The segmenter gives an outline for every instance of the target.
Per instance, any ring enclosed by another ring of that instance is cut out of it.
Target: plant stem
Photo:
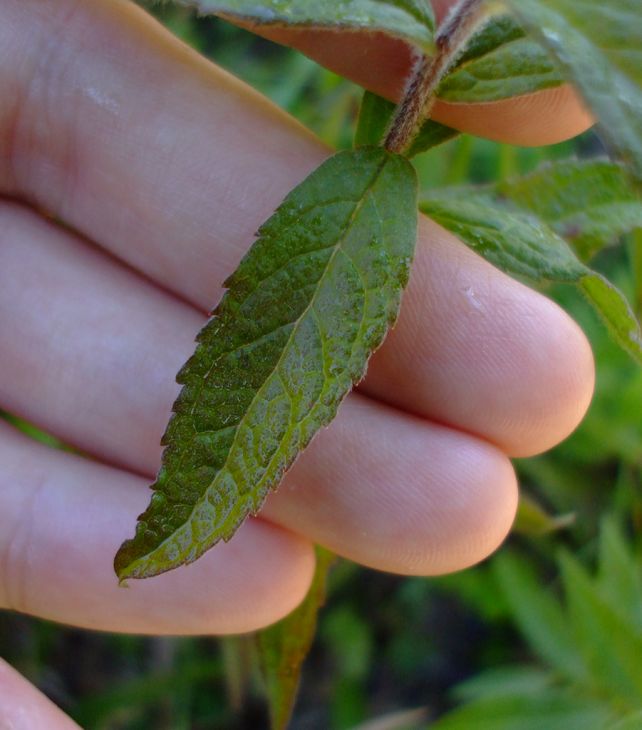
[[[428,115],[435,99],[435,94],[439,85],[472,34],[489,15],[485,0],[459,0],[439,27],[435,40],[437,50],[435,56],[430,59],[423,54],[417,63],[403,97],[396,110],[384,142],[385,148],[391,152],[402,153],[407,150],[422,122]]]

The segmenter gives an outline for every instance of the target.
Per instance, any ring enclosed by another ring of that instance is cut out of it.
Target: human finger
[[[0,186],[49,210],[154,280],[205,310],[217,300],[216,284],[227,276],[249,244],[256,229],[289,190],[325,157],[328,151],[299,126],[254,93],[184,47],[133,6],[122,2],[17,2],[12,0],[1,7],[0,47],[19,62],[1,67],[0,92],[12,102],[0,109]],[[379,384],[367,391],[404,407],[410,401],[417,412],[486,437],[515,455],[531,454],[552,445],[575,427],[591,395],[593,380],[592,359],[585,339],[560,310],[464,251],[462,245],[433,225],[424,225],[419,240],[413,282],[404,303],[398,330],[413,333],[411,338],[396,336],[397,346],[406,342],[406,352],[395,353],[399,362],[410,362],[416,345],[433,356],[426,371],[412,364],[413,384],[423,384],[415,396],[406,387],[408,371],[386,370],[395,377],[376,378],[380,362],[393,363],[388,342],[370,370],[370,381]],[[486,303],[472,315],[466,307],[445,305],[463,292],[452,285],[454,276]],[[49,38],[48,64],[38,63],[37,44],[21,41],[41,33]],[[472,331],[486,338],[475,345],[452,347],[453,340]],[[69,104],[50,104],[52,98],[68,98]],[[465,393],[466,399],[450,397],[453,392]],[[450,353],[454,359],[439,358],[439,353]]]
[[[371,396],[486,437],[512,454],[525,455],[549,447],[572,430],[584,413],[592,393],[593,367],[589,346],[580,331],[557,306],[491,267],[434,224],[424,223],[421,228],[411,282],[396,331],[374,360],[364,387]],[[233,268],[227,260],[246,243],[269,207],[274,185],[247,198],[239,182],[239,208],[231,218],[222,204],[164,216],[159,212],[155,229],[142,243],[135,225],[106,240],[105,247],[139,265],[147,275],[172,286],[204,310],[214,297],[207,292]],[[16,325],[13,313],[22,303],[25,319],[32,309],[33,297],[20,282],[41,279],[51,282],[55,307],[61,308],[60,321],[71,322],[83,296],[90,299],[102,280],[96,257],[77,254],[66,233],[52,232],[5,207],[3,248],[7,321],[5,331]],[[148,168],[147,153],[142,153],[141,176],[137,178],[138,192],[132,203],[136,219],[144,218],[157,184],[142,174]],[[137,285],[121,277],[111,290],[104,305],[109,312],[119,300],[136,297]],[[282,176],[295,177],[299,164],[283,162],[275,151],[265,159],[264,178],[270,179],[267,162]],[[25,239],[39,250],[23,274],[21,269],[27,264]],[[53,250],[50,235],[68,252],[49,262]],[[93,282],[74,298],[67,295],[82,280]],[[25,358],[35,360],[33,347],[23,351],[17,372],[23,371]],[[129,255],[140,245],[148,255],[139,263]],[[156,318],[170,317],[160,302],[153,307]],[[109,206],[110,188],[101,191],[103,206]],[[302,139],[290,128],[292,146]],[[185,152],[189,159],[199,154],[187,145]],[[212,240],[211,231],[216,227],[223,240]],[[193,337],[193,329],[184,328],[185,342]],[[217,170],[222,168],[215,154],[210,161]],[[264,156],[264,146],[250,150]],[[309,148],[309,140],[303,136],[302,149]],[[58,281],[51,276],[53,270],[61,272]],[[253,178],[250,166],[245,172],[248,180]],[[49,388],[47,378],[36,381]],[[139,339],[145,339],[145,330],[140,328]],[[128,184],[126,177],[117,194]],[[183,236],[180,248],[173,244]],[[106,366],[111,354],[104,352]],[[133,171],[136,157],[128,165]]]
[[[0,298],[0,322],[3,377],[0,387],[0,405],[31,420],[82,449],[114,464],[150,476],[157,471],[160,453],[159,438],[176,392],[173,374],[192,348],[192,336],[202,323],[203,315],[158,290],[90,246],[13,205],[14,222],[2,248],[2,267],[7,283]],[[510,527],[515,509],[515,479],[508,460],[499,450],[481,440],[353,394],[344,405],[335,423],[298,461],[266,515],[278,523],[355,560],[389,571],[420,573],[442,572],[476,562],[497,546]]]
[[[511,528],[517,507],[517,486],[514,471],[508,459],[499,449],[475,437],[376,403],[353,393],[345,402],[332,428],[319,434],[265,506],[262,515],[331,549],[342,556],[377,569],[409,575],[436,575],[466,568],[482,560],[499,547]]]
[[[79,730],[79,726],[68,717],[53,703],[4,661],[0,658],[0,727],[10,730],[33,730],[37,728],[47,728],[47,730]]]
[[[123,632],[159,634],[220,634],[245,632],[271,624],[291,611],[303,599],[312,577],[314,557],[310,542],[265,521],[249,520],[232,541],[217,548],[192,565],[149,580],[132,582],[128,588],[120,587],[113,571],[112,558],[121,541],[128,536],[133,517],[142,510],[150,497],[146,479],[39,444],[0,421],[0,456],[2,489],[0,493],[0,606],[86,628]]]

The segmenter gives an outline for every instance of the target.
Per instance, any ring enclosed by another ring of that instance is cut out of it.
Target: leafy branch
[[[114,561],[119,579],[148,577],[193,561],[220,540],[229,540],[246,517],[255,513],[317,431],[333,419],[345,395],[364,375],[368,360],[396,319],[413,256],[417,218],[417,180],[409,159],[455,137],[460,133],[429,118],[435,99],[467,103],[510,98],[572,81],[600,122],[601,132],[620,161],[561,162],[521,179],[482,188],[428,190],[422,197],[421,209],[480,254],[509,273],[541,282],[576,283],[599,313],[617,342],[642,363],[642,332],[628,301],[611,283],[587,265],[592,256],[624,234],[642,228],[639,188],[642,181],[642,11],[637,0],[618,0],[601,4],[588,0],[460,0],[436,33],[432,12],[425,0],[347,0],[343,2],[296,0],[178,0],[182,3],[250,27],[282,26],[385,33],[410,45],[418,58],[399,105],[365,93],[353,150],[336,153],[285,198],[226,285],[228,291],[198,338],[196,351],[177,376],[182,388],[163,439],[165,448],[151,503],[139,519],[135,536],[123,544]],[[286,727],[302,661],[311,641],[329,558],[319,561],[313,592],[299,610],[258,639],[276,728]],[[610,608],[595,603],[587,580],[567,558],[564,562],[570,609],[584,628],[609,626]],[[583,678],[593,669],[569,644],[558,607],[549,601],[542,608],[554,633],[545,640],[548,661],[562,660]],[[565,691],[552,695],[548,717],[583,722],[587,713]],[[583,600],[596,608],[589,621],[580,611]],[[551,678],[529,674],[536,686],[548,686]],[[522,582],[525,594],[534,594],[526,577]],[[289,631],[300,632],[298,641],[289,641]],[[456,718],[438,727],[458,727]]]

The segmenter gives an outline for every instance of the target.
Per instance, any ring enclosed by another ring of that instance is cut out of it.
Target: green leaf
[[[517,533],[534,536],[542,535],[568,527],[574,523],[575,519],[575,513],[568,513],[560,515],[551,515],[532,497],[523,493],[520,495],[517,513],[515,522],[512,529]]]
[[[642,10],[639,0],[610,0],[606,3],[595,0],[508,0],[507,4],[514,9],[520,19],[555,57],[566,75],[576,86],[600,121],[601,130],[608,143],[629,166],[638,183],[642,185]]]
[[[639,324],[631,307],[619,289],[599,274],[588,270],[587,274],[580,279],[579,284],[580,289],[585,295],[605,324],[614,340],[625,350],[640,363],[642,363],[642,334]]]
[[[491,18],[473,37],[455,66],[442,82],[438,91],[438,97],[445,101],[467,103],[493,101],[525,94],[560,85],[564,80],[556,64],[538,42],[529,37],[515,19],[509,15],[498,15]]]
[[[596,584],[592,581],[578,562],[565,551],[561,557],[562,572],[571,626],[590,672],[592,682],[597,682],[609,695],[629,703],[629,709],[639,709],[642,693],[642,630],[621,617],[600,595]]]
[[[287,468],[320,428],[330,422],[351,386],[363,377],[369,356],[381,344],[398,311],[402,289],[406,285],[416,237],[416,175],[407,160],[374,147],[335,154],[291,193],[260,231],[258,239],[226,284],[228,292],[199,336],[197,350],[176,378],[183,387],[162,442],[166,447],[150,505],[140,518],[135,537],[123,544],[115,559],[115,570],[121,579],[148,577],[192,561],[221,539],[229,540],[246,516],[258,512],[269,490],[277,486]]]
[[[461,132],[433,120],[429,119],[424,122],[419,131],[413,140],[411,145],[407,152],[407,157],[413,157],[421,153],[425,152],[458,136]]]
[[[501,591],[508,602],[517,625],[536,653],[545,661],[574,683],[586,676],[586,669],[569,632],[568,621],[559,603],[551,594],[547,587],[539,582],[525,560],[504,551],[493,560],[492,566]]]
[[[555,282],[572,283],[578,286],[604,322],[617,343],[642,364],[642,332],[630,306],[620,291],[600,275],[579,261],[568,244],[546,223],[527,211],[510,207],[493,196],[492,190],[458,189],[429,191],[421,202],[422,210],[499,268],[509,273],[529,278],[538,282]]]
[[[202,14],[213,14],[232,20],[241,21],[259,26],[291,26],[353,30],[378,31],[400,38],[426,52],[431,52],[434,48],[433,36],[434,20],[430,4],[422,0],[343,0],[339,3],[334,0],[262,0],[182,0],[173,0],[183,5],[194,7]]]
[[[458,701],[462,703],[498,697],[524,696],[545,694],[554,683],[554,677],[552,673],[537,667],[524,665],[511,665],[487,669],[457,685],[454,691],[454,695]]]
[[[363,96],[355,139],[355,147],[381,144],[387,131],[396,107],[395,104],[367,90]],[[430,119],[423,123],[406,154],[407,157],[412,157],[459,136],[460,132]]]
[[[607,705],[596,700],[574,696],[570,693],[550,688],[546,693],[484,698],[458,708],[429,726],[431,730],[514,730],[604,730],[613,715]]]
[[[546,280],[576,283],[586,272],[584,265],[579,262],[568,245],[547,226],[530,214],[498,205],[490,195],[467,188],[429,191],[422,200],[421,207],[429,216],[461,238],[469,246],[503,270],[538,281]]]
[[[627,545],[620,529],[613,518],[605,518],[601,525],[599,549],[599,586],[600,594],[623,619],[631,623],[642,631],[642,573],[641,569]]]
[[[381,144],[395,110],[395,104],[372,92],[365,90],[362,99],[354,142],[354,147],[371,146],[376,146]]]
[[[494,189],[496,194],[537,215],[562,237],[569,241],[582,260],[586,261],[604,247],[615,244],[623,234],[642,227],[642,198],[631,188],[624,169],[616,163],[603,159],[589,160],[565,160],[544,165],[534,172],[518,179],[512,179],[498,184]]]
[[[319,608],[325,603],[327,576],[330,568],[335,558],[333,554],[321,548],[317,548],[317,562],[312,584],[307,595],[302,604],[284,619],[257,634],[257,642],[261,667],[269,703],[272,730],[284,730],[287,726],[294,706],[303,663],[312,645],[315,635]]]

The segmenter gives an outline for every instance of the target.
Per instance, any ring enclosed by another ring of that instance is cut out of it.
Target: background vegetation
[[[547,292],[574,314],[591,338],[598,362],[597,394],[586,421],[572,437],[551,453],[517,463],[525,496],[514,535],[499,555],[470,570],[437,579],[400,578],[339,562],[331,577],[328,604],[322,614],[319,635],[305,669],[302,690],[292,727],[296,730],[388,728],[470,728],[494,730],[642,728],[642,716],[642,372],[609,339],[574,290],[557,288]],[[150,639],[92,634],[17,615],[0,615],[0,653],[86,728],[109,730],[208,728],[238,730],[268,727],[248,639]],[[160,10],[160,19],[189,43],[266,94],[335,147],[349,147],[361,91],[297,53],[275,46],[217,20],[199,20],[185,10]],[[422,186],[503,179],[531,170],[546,159],[602,154],[602,146],[592,132],[573,141],[543,149],[520,149],[463,136],[417,159]],[[637,233],[599,256],[597,266],[619,285],[642,314],[642,234]]]

